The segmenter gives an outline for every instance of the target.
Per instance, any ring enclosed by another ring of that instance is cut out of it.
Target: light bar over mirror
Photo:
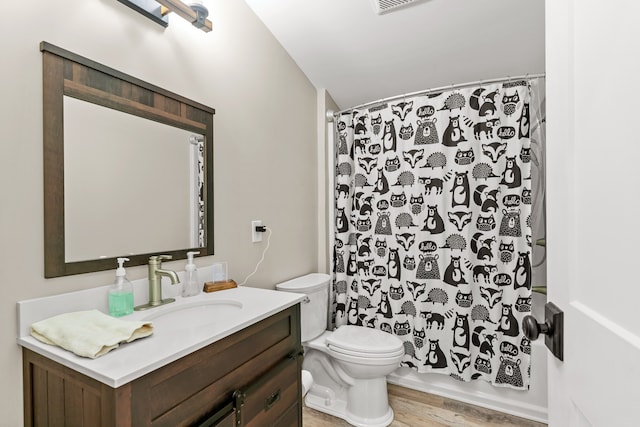
[[[185,3],[179,0],[117,0],[121,3],[142,14],[153,21],[164,27],[168,27],[168,14],[172,12],[191,23],[196,27],[205,32],[210,32],[212,29],[212,22],[207,18],[209,13],[202,0],[193,0],[189,3]]]

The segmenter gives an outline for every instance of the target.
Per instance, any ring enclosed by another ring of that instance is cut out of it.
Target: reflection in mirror
[[[199,196],[202,185],[200,168],[203,136],[184,130],[65,96],[64,101],[64,135],[65,249],[65,262],[72,262],[149,253],[162,248],[191,248],[204,246],[201,216],[204,203]]]

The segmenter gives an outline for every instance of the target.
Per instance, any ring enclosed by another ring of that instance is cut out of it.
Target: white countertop
[[[176,302],[144,311],[138,311],[119,319],[126,320],[144,320],[148,317],[157,316],[161,310],[174,310],[180,306],[185,305],[230,300],[242,302],[242,308],[232,315],[226,317],[224,321],[191,328],[186,325],[176,324],[176,328],[170,327],[155,327],[153,335],[125,344],[96,359],[91,359],[78,356],[59,347],[45,344],[29,335],[29,326],[34,322],[64,312],[58,308],[55,313],[43,313],[43,306],[51,307],[53,303],[72,298],[73,293],[27,301],[18,303],[19,330],[18,335],[18,344],[114,388],[121,386],[197,350],[228,336],[302,301],[306,295],[247,287],[241,287],[185,298],[175,296]],[[90,307],[69,307],[66,311],[101,307]]]

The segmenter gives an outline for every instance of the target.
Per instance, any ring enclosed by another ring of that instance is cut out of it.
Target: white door
[[[547,133],[548,297],[565,312],[564,363],[549,357],[549,422],[552,427],[579,426],[640,426],[640,2],[632,0],[546,0]]]

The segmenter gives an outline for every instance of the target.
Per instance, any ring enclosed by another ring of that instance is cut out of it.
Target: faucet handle
[[[161,264],[163,260],[171,260],[173,256],[169,255],[155,255],[149,257],[149,262],[152,263],[159,265]]]

